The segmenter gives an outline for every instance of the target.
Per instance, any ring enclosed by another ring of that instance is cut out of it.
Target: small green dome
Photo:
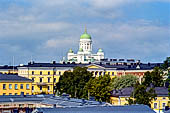
[[[68,53],[73,53],[73,50],[71,48]]]
[[[86,27],[85,30],[84,35],[83,33],[80,37],[80,39],[91,39],[91,37],[87,32]]]
[[[81,48],[80,47],[79,52],[83,52],[83,49]]]
[[[98,51],[99,52],[103,52],[103,51],[100,47]]]

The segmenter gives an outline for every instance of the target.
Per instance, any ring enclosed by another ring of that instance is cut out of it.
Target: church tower
[[[73,63],[71,62],[77,63],[81,63],[85,64],[89,63],[98,62],[102,60],[100,59],[104,59],[104,51],[100,48],[96,54],[93,54],[92,51],[92,41],[91,37],[87,32],[87,30],[86,27],[84,33],[80,36],[79,49],[77,53],[77,54],[72,51],[74,50],[70,49],[67,53],[67,57],[66,61],[64,58],[61,62],[68,62]]]
[[[85,31],[80,37],[79,50],[81,50],[82,49],[85,55],[86,54],[90,54],[92,51],[92,43],[91,36],[87,33],[87,29],[85,27]]]

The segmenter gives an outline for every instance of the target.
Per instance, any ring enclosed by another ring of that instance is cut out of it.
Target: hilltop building
[[[85,28],[85,32],[80,36],[79,49],[77,53],[77,54],[72,51],[74,50],[70,49],[67,54],[67,58],[66,60],[64,59],[63,58],[62,62],[68,62],[73,63],[71,62],[80,63],[84,63],[82,64],[93,62],[97,62],[102,60],[100,59],[104,59],[104,53],[102,49],[100,48],[99,48],[97,53],[96,54],[92,54],[92,42],[91,35],[88,34],[86,29]]]

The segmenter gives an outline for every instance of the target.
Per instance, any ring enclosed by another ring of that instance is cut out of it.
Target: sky
[[[55,59],[58,62],[64,57],[71,47],[76,54],[78,50],[80,36],[84,33],[85,25],[87,28],[87,32],[91,35],[93,43],[93,53],[97,52],[98,48],[102,48],[104,50],[106,58],[123,58],[127,59],[132,58],[141,60],[143,62],[163,62],[170,54],[170,0],[0,0],[0,65],[12,65],[14,60],[15,65],[28,63],[32,59],[36,62],[51,62]]]

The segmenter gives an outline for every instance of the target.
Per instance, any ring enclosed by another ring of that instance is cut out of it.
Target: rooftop
[[[154,111],[147,106],[145,105],[131,105],[129,106],[103,106],[87,107],[78,107],[62,108],[39,108],[35,110],[36,112],[37,113],[155,113]]]
[[[128,88],[124,88],[120,90],[113,90],[112,92],[112,96],[131,96],[131,95],[133,91],[133,87],[126,87]],[[156,95],[157,93],[157,96],[168,96],[168,88],[164,87],[156,87],[154,88],[155,90]],[[147,90],[151,88],[149,87],[148,87]]]
[[[3,81],[24,81],[31,82],[33,81],[27,78],[16,75],[12,74],[0,74],[0,82]]]

